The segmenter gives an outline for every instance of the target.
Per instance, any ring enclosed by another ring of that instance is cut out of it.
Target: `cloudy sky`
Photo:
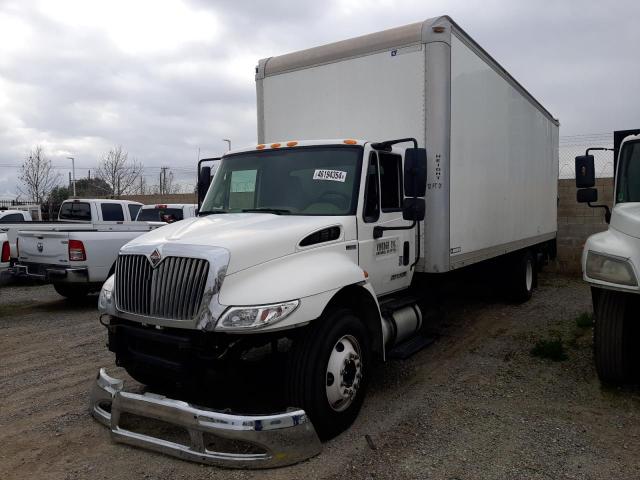
[[[255,1],[157,0],[0,0],[0,197],[13,197],[17,186],[17,168],[31,147],[42,144],[62,176],[67,177],[70,162],[66,157],[75,156],[78,178],[96,167],[102,154],[114,145],[121,145],[134,157],[144,163],[149,184],[154,182],[162,165],[172,166],[179,180],[192,182],[198,149],[203,157],[219,154],[226,148],[221,139],[230,137],[235,147],[253,144],[256,138],[254,67],[259,59],[417,21],[448,13],[561,121],[561,136],[609,132],[615,129],[640,127],[639,4],[635,1],[525,1],[333,0],[329,1],[283,0]]]

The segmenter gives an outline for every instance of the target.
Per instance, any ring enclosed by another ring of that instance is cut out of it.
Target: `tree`
[[[55,186],[47,197],[47,203],[53,205],[57,205],[61,204],[65,200],[66,200],[70,197],[72,193],[67,186]]]
[[[95,178],[84,178],[76,180],[76,195],[79,197],[83,197],[87,198],[104,196],[112,193],[112,190],[109,184],[102,179],[94,177]]]
[[[43,147],[38,145],[29,152],[21,167],[19,178],[22,184],[19,188],[20,192],[36,203],[41,204],[47,199],[54,188],[59,183],[60,177],[59,173],[55,172],[52,167],[51,160],[46,157]]]
[[[128,160],[128,153],[123,150],[122,146],[118,146],[113,148],[103,156],[97,171],[97,176],[109,186],[110,192],[113,196],[118,197],[124,194],[130,193],[136,189],[139,177],[143,174],[143,165],[133,160]]]

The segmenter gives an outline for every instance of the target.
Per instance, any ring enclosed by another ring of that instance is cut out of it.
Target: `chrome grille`
[[[116,270],[116,303],[118,310],[134,314],[153,317],[180,320],[192,319],[198,311],[204,292],[209,266],[208,260],[183,257],[165,257],[154,270],[145,255],[119,255]]]

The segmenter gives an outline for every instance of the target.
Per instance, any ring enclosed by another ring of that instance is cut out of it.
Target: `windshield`
[[[352,215],[356,212],[362,153],[362,147],[323,146],[249,152],[225,157],[221,162],[211,187],[203,203],[200,214],[263,211],[268,213],[302,215]]]
[[[640,141],[634,141],[625,143],[621,152],[619,165],[617,194],[616,198],[618,203],[631,202],[640,202]]]
[[[182,208],[158,208],[143,208],[140,210],[136,219],[138,221],[157,221],[170,223],[184,219]]]

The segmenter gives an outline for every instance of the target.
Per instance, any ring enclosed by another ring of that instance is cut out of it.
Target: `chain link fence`
[[[584,155],[587,148],[594,147],[598,147],[613,148],[613,133],[604,133],[600,134],[590,134],[566,136],[561,136],[559,140],[559,179],[568,179],[575,178],[575,157],[579,155]],[[596,175],[599,178],[608,178],[613,177],[613,170],[614,160],[612,151],[595,151],[589,153],[594,156]]]

